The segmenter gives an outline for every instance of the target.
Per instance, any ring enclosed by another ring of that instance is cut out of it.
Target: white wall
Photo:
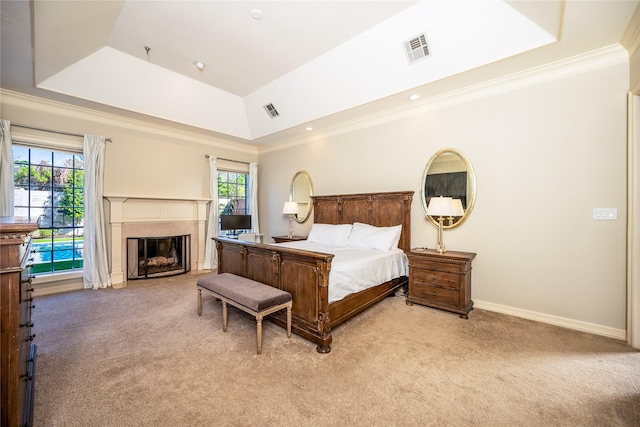
[[[393,122],[361,124],[332,135],[310,137],[307,143],[278,150],[271,148],[260,153],[260,196],[262,229],[266,237],[286,232],[288,219],[280,213],[295,171],[308,170],[317,195],[402,190],[415,190],[412,212],[412,246],[436,246],[437,230],[424,218],[419,195],[423,170],[432,153],[449,146],[465,153],[476,171],[478,192],[475,208],[467,221],[457,230],[445,231],[444,239],[447,249],[474,252],[472,296],[478,306],[617,337],[624,338],[625,323],[626,167],[626,95],[629,85],[629,65],[625,51],[613,49],[582,62],[573,60],[564,67],[556,65],[492,85],[470,90],[434,102],[428,101]],[[617,221],[592,220],[593,208],[617,208]],[[310,225],[294,224],[296,234],[306,234]]]

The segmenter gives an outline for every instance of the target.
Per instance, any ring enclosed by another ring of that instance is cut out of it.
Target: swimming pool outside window
[[[39,222],[39,229],[33,233],[34,266],[31,270],[33,274],[38,275],[81,270],[83,265],[83,226],[84,214],[83,197],[84,159],[82,153],[62,152],[13,144],[14,166],[14,196],[15,204],[14,215],[28,217]]]

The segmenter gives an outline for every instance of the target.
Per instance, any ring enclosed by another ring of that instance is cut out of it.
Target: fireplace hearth
[[[190,239],[191,235],[182,235],[178,236],[156,237],[135,237],[127,238],[127,280],[147,279],[157,277],[163,277],[187,273],[190,269],[190,250],[191,244]]]

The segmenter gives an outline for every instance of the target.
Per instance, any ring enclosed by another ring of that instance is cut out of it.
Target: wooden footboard
[[[272,245],[246,242],[221,238],[215,238],[218,255],[218,272],[236,274],[289,292],[293,297],[292,318],[292,331],[318,344],[318,352],[328,352],[332,341],[330,314],[328,299],[328,281],[333,255],[299,250]],[[280,325],[286,327],[286,317],[280,313],[275,313],[270,319]]]
[[[399,278],[348,296],[341,300],[328,304],[328,281],[333,255],[300,250],[273,245],[253,243],[221,238],[215,238],[218,255],[218,272],[236,274],[289,292],[293,297],[292,316],[292,331],[297,334],[317,344],[317,352],[327,353],[331,350],[332,328],[395,292],[397,288],[406,284],[406,277]],[[282,313],[275,313],[269,318],[276,324],[286,328],[286,316]]]

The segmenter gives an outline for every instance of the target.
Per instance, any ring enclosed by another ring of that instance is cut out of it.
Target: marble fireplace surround
[[[210,199],[169,199],[111,196],[105,196],[105,213],[107,224],[107,235],[110,271],[112,284],[114,288],[126,287],[127,282],[126,265],[126,239],[133,237],[160,237],[191,234],[191,270],[202,270],[204,263],[204,251],[205,243],[207,206]]]

